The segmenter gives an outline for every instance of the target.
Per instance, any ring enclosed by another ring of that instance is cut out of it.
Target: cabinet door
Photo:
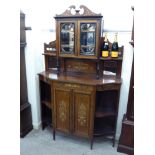
[[[76,35],[77,25],[75,21],[58,21],[57,24],[57,36],[58,40],[57,45],[58,43],[57,47],[59,50],[59,55],[63,57],[75,57],[77,55],[76,52]]]
[[[78,91],[73,91],[74,104],[73,108],[74,114],[74,134],[77,135],[84,137],[90,137],[91,134],[92,136],[93,124],[94,108],[94,94],[90,92]]]
[[[98,45],[99,41],[100,32],[99,31],[99,25],[98,21],[94,20],[89,20],[85,21],[83,20],[79,20],[78,23],[78,36],[79,34],[78,43],[78,53],[79,57],[96,58],[98,57],[97,53],[99,49]]]
[[[54,120],[55,124],[55,128],[61,131],[69,133],[70,131],[70,112],[71,98],[71,94],[72,94],[70,90],[57,89],[57,87],[54,92],[55,92],[55,96],[54,94],[55,99],[53,100],[55,100],[54,105],[55,121]]]

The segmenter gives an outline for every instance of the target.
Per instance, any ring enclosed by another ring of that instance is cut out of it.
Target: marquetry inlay
[[[83,71],[88,72],[88,69],[90,71],[94,71],[94,66],[92,66],[89,64],[82,62],[75,62],[73,63],[74,62],[71,63],[66,66],[67,68],[67,70],[72,71],[74,70],[79,71]]]
[[[77,84],[73,83],[67,83],[59,82],[55,82],[54,85],[54,87],[60,88],[64,88],[78,90],[82,90],[93,91],[94,89],[94,87],[86,85]]]
[[[62,122],[64,122],[66,119],[66,106],[65,101],[61,100],[59,104],[59,117]]]
[[[82,103],[81,103],[78,110],[78,122],[79,122],[81,126],[86,126],[87,120],[87,111],[86,106]]]

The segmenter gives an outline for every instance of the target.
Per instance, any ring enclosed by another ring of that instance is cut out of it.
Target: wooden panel
[[[105,84],[107,85],[103,85],[97,86],[97,91],[101,91],[110,90],[119,90],[121,85],[119,84]],[[109,81],[110,81],[110,80],[109,79]]]
[[[69,134],[70,128],[70,108],[71,98],[71,94],[72,94],[70,90],[55,89],[55,102],[54,106],[55,112],[55,127],[59,130],[63,131],[64,132],[68,132]]]
[[[134,61],[133,59],[132,69],[130,82],[130,86],[128,100],[127,111],[126,116],[128,120],[130,120],[134,121]]]
[[[74,91],[74,115],[75,113],[74,118],[74,134],[77,135],[85,137],[90,137],[90,133],[92,128],[92,123],[91,119],[93,114],[92,108],[93,104],[92,106],[93,100],[93,94],[90,93],[92,92],[88,92]]]
[[[86,61],[82,60],[84,61],[78,60],[67,60],[66,59],[65,64],[66,71],[74,72],[78,72],[91,73],[96,73],[96,64],[93,62],[89,60]]]
[[[25,14],[21,12],[20,15],[20,136],[23,137],[29,132],[33,129],[32,122],[31,106],[28,100],[27,85],[26,72],[25,55],[26,36],[25,33]]]
[[[93,91],[94,89],[94,87],[87,85],[78,84],[74,83],[62,82],[55,82],[54,80],[53,85],[55,87],[60,89],[64,88],[62,89],[71,89],[78,90]]]
[[[134,153],[134,122],[132,121],[127,120],[125,115],[123,121],[122,125],[122,129],[120,138],[117,151],[130,154],[131,155],[135,154]]]
[[[124,145],[128,146],[133,147],[134,143],[134,130],[133,125],[129,124],[125,124],[125,122],[122,127],[123,135],[122,133],[122,138],[123,142],[122,140],[123,145]]]
[[[25,104],[20,106],[20,137],[23,137],[33,129],[32,122],[31,106],[29,103],[25,103]]]
[[[20,43],[26,43],[26,39],[25,26],[25,14],[22,12],[20,12]]]
[[[117,85],[121,85],[122,81],[122,79],[117,77],[108,75],[102,78],[98,79],[95,78],[97,77],[91,76],[89,75],[91,74],[81,74],[77,75],[75,74],[69,75],[63,74],[59,74],[53,71],[53,72],[44,71],[44,72],[38,74],[43,78],[41,79],[49,79],[49,81],[54,81],[52,82],[61,81],[61,83],[69,83],[80,84],[84,86],[101,86],[105,87],[105,85],[111,85],[115,84]],[[51,76],[52,73],[55,76]]]

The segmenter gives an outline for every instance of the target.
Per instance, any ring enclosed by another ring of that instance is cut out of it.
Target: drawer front
[[[74,83],[60,82],[53,82],[53,86],[54,88],[67,89],[79,90],[86,91],[90,91],[88,92],[95,90],[93,86],[78,84]]]

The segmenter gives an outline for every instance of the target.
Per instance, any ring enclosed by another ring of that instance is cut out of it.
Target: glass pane
[[[87,30],[85,31],[95,31],[96,29],[96,24],[94,23],[89,23],[85,24],[86,23],[82,24],[81,25],[81,30],[83,31]]]
[[[81,33],[80,36],[80,55],[95,55],[95,51],[96,39],[96,23],[81,23],[80,28]]]
[[[74,40],[75,28],[75,24],[73,23],[61,23],[60,28],[60,50],[61,54],[74,54],[74,50],[75,52],[74,48],[75,44],[74,46]]]

